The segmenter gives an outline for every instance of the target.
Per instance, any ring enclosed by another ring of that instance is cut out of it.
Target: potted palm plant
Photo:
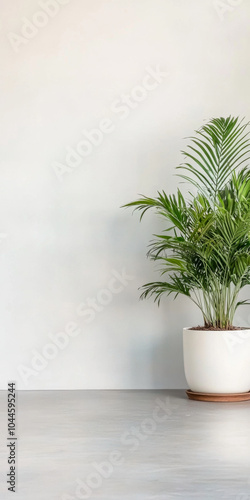
[[[153,297],[159,303],[164,294],[177,296],[181,294],[189,297],[200,310],[203,320],[203,325],[184,328],[183,333],[184,368],[187,381],[190,388],[189,396],[203,399],[209,394],[227,400],[229,394],[248,399],[250,392],[250,330],[234,326],[233,322],[236,309],[248,301],[239,299],[239,294],[243,287],[250,284],[250,170],[247,165],[250,149],[248,122],[231,117],[211,119],[190,138],[190,143],[184,152],[184,162],[177,167],[179,176],[194,187],[186,198],[178,188],[176,195],[169,195],[163,190],[154,198],[142,196],[137,200],[127,204],[123,207],[133,207],[140,212],[140,220],[149,209],[153,209],[157,215],[164,218],[166,226],[162,234],[155,235],[149,246],[148,257],[154,261],[158,261],[163,280],[145,284],[142,288],[141,298]],[[229,334],[231,340],[238,336],[245,341],[227,343]]]

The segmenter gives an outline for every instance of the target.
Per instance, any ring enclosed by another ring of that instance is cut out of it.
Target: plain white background
[[[185,147],[187,137],[206,120],[214,116],[241,115],[250,119],[249,90],[250,3],[245,1],[177,0],[69,0],[54,1],[14,0],[8,2],[1,0],[1,124],[0,241],[1,285],[0,315],[1,325],[0,348],[0,389],[6,389],[8,380],[16,380],[19,389],[76,389],[185,388],[182,354],[182,328],[201,322],[200,314],[186,298],[165,298],[159,308],[151,301],[139,301],[138,286],[158,278],[152,263],[146,260],[146,247],[153,234],[163,228],[162,222],[149,213],[140,225],[138,215],[118,207],[134,199],[141,193],[152,196],[163,188],[169,193],[176,191],[178,181],[174,168],[183,160],[179,151]],[[238,320],[244,326],[250,318],[247,308],[239,313]]]

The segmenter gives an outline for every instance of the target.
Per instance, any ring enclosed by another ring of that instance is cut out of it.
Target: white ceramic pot
[[[196,392],[215,393],[237,393],[250,391],[250,329],[227,331],[214,331],[192,330],[188,328],[184,328],[183,333],[183,344],[184,364],[185,374],[189,389]]]

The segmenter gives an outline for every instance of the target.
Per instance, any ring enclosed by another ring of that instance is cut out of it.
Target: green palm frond
[[[248,123],[245,124],[237,118],[233,118],[229,116],[228,118],[219,118],[210,120],[210,122],[197,131],[197,136],[191,138],[191,143],[183,153],[186,158],[185,162],[177,168],[186,170],[191,176],[180,174],[181,177],[195,185],[199,190],[211,196],[214,201],[218,192],[223,188],[233,171],[246,162],[250,158],[249,132],[245,132]]]
[[[154,296],[154,301],[160,304],[160,300],[163,294],[169,295],[174,293],[176,298],[178,294],[182,294],[190,297],[190,293],[192,288],[189,283],[183,283],[185,282],[175,275],[171,277],[170,282],[158,282],[148,283],[142,286],[141,288],[143,291],[140,297],[142,299],[149,297]]]

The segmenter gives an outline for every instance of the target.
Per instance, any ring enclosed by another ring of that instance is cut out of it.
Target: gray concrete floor
[[[250,500],[250,403],[203,403],[187,400],[184,391],[144,391],[26,391],[18,393],[18,490],[14,497],[12,493],[7,491],[6,481],[7,465],[7,392],[0,392],[0,437],[2,445],[0,459],[1,481],[1,500],[13,498],[23,500],[78,500],[86,498],[108,500],[169,500],[174,499],[195,500],[218,499]]]

